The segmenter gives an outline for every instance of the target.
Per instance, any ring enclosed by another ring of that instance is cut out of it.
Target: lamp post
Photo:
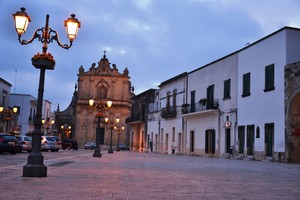
[[[2,115],[2,119],[6,122],[5,127],[6,125],[5,129],[5,133],[9,132],[8,131],[8,121],[11,121],[12,120],[12,116],[18,112],[18,108],[17,106],[13,106],[13,108],[12,109],[8,107],[6,110],[3,106],[0,106],[0,112]]]
[[[51,127],[52,127],[55,122],[53,118],[51,121],[49,117],[45,120],[46,119],[42,119],[42,123],[43,125],[46,130],[46,135],[48,135],[48,131],[50,128]]]
[[[26,45],[32,43],[37,37],[42,43],[42,53],[36,53],[31,60],[33,65],[36,69],[40,69],[40,75],[38,91],[38,95],[36,115],[34,122],[34,130],[32,136],[32,150],[28,157],[27,164],[23,168],[23,177],[47,177],[47,167],[43,164],[44,159],[41,150],[41,139],[42,131],[41,133],[42,121],[41,117],[42,115],[42,108],[44,87],[45,77],[45,69],[54,70],[55,61],[53,57],[49,52],[47,54],[48,44],[55,40],[59,46],[65,49],[69,49],[72,45],[73,41],[77,36],[78,28],[80,28],[80,22],[76,19],[74,14],[70,15],[72,16],[63,22],[66,27],[68,37],[70,42],[69,45],[63,44],[59,41],[58,33],[54,30],[49,27],[49,15],[46,15],[46,20],[45,27],[40,28],[35,30],[32,38],[28,40],[21,40],[22,33],[25,33],[28,25],[31,20],[29,16],[25,11],[25,8],[21,8],[21,11],[18,11],[13,15],[15,23],[15,28],[18,34],[18,40],[22,45]]]
[[[110,146],[108,152],[109,153],[113,153],[112,144],[112,131],[117,124],[118,124],[120,119],[118,118],[115,119],[115,122],[113,119],[109,119],[107,116],[105,119],[105,121],[108,125],[109,129],[111,130],[110,139]]]
[[[95,118],[97,118],[96,138],[96,146],[93,155],[93,157],[101,157],[102,155],[100,151],[100,133],[101,125],[100,127],[101,120],[104,116],[104,112],[109,110],[110,109],[112,105],[112,101],[103,99],[95,100],[92,98],[90,99],[89,100],[89,104],[92,108],[93,110],[97,109],[98,111],[96,115],[95,114]],[[96,104],[95,102],[96,100]],[[105,102],[106,100],[106,104]]]
[[[66,125],[61,125],[62,134],[62,138],[65,139],[70,139],[71,138],[70,135],[71,137],[71,132],[72,128],[71,125],[65,124]]]
[[[115,126],[114,128],[117,134],[118,138],[117,147],[116,146],[116,151],[120,151],[119,144],[120,146],[120,136],[124,130],[126,128],[124,126],[120,127],[119,126]]]
[[[124,130],[126,128],[124,126],[120,127],[119,126],[115,126],[114,128],[118,136],[118,140],[117,144],[116,151],[120,151],[120,146],[119,148],[120,142],[120,136]]]

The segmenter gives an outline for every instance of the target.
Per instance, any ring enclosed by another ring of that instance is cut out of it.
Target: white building
[[[252,44],[239,51],[238,56],[238,109],[238,153],[251,158],[257,159],[272,158],[276,160],[284,159],[283,157],[285,150],[285,105],[284,90],[285,84],[284,69],[285,65],[296,62],[300,60],[300,29],[285,27]]]
[[[160,105],[159,90],[156,90],[155,93],[154,102],[149,104],[148,121],[147,120],[148,126],[148,131],[147,129],[148,136],[147,136],[149,144],[149,151],[152,152],[158,153],[159,152],[160,142],[159,138],[160,134],[160,125],[161,121],[160,110]]]
[[[236,53],[234,53],[225,57],[215,61],[207,65],[188,73],[187,96],[187,104],[183,117],[185,120],[185,132],[187,144],[186,146],[185,153],[189,155],[211,156],[218,157],[230,153],[231,148],[234,144],[235,138],[237,115],[237,65],[238,58]]]
[[[154,146],[159,146],[158,153],[179,154],[183,154],[185,144],[183,134],[183,120],[181,115],[182,111],[181,109],[186,100],[186,87],[187,73],[185,72],[161,83],[159,87],[160,87],[159,91],[160,111],[160,120],[153,130],[159,130],[159,132],[154,132],[159,135],[154,137],[160,139],[154,141]],[[149,127],[148,133],[153,138],[152,133]],[[157,143],[159,140],[159,144]]]
[[[300,135],[299,104],[300,100],[300,83],[296,82],[300,79],[299,67],[300,55],[300,29],[285,27],[233,53],[188,73],[185,78],[173,78],[160,84],[158,108],[149,114],[148,129],[149,138],[153,141],[154,147],[160,153],[172,153],[172,146],[183,148],[178,153],[203,156],[224,157],[232,153],[235,157],[258,160],[269,159],[277,161],[285,161],[300,162]],[[178,109],[181,104],[182,112]]]
[[[36,113],[37,103],[37,99],[32,96],[28,94],[11,94],[10,97],[9,105],[12,106],[16,105],[19,109],[18,114],[18,126],[20,129],[20,135],[26,135],[24,134],[31,133],[34,129],[34,121]],[[55,119],[54,114],[51,110],[51,102],[47,100],[44,100],[43,103],[42,114],[42,118],[46,120],[42,127],[42,132],[45,134],[50,134],[53,128],[51,121]]]
[[[10,105],[17,105],[19,109],[18,125],[20,128],[20,135],[24,135],[33,131],[34,129],[34,120],[36,112],[37,102],[36,98],[33,97],[33,96],[26,94],[11,94],[10,103]]]

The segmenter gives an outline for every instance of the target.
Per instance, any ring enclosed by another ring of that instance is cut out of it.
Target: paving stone
[[[24,163],[6,164],[2,162],[2,155],[0,155],[0,178],[0,199],[11,200],[26,199],[35,200],[45,199],[82,200],[88,199],[133,200],[166,200],[193,200],[236,199],[259,200],[264,199],[269,200],[300,200],[300,165],[271,162],[263,162],[216,158],[207,158],[187,156],[174,156],[123,151],[112,154],[103,153],[101,158],[92,158],[92,151],[79,150],[75,152],[50,152],[44,153],[48,177],[34,178],[22,177],[22,169],[26,162],[26,155],[24,155]]]

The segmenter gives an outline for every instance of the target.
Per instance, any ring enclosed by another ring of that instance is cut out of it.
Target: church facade
[[[112,134],[112,142],[113,146],[116,146],[118,141],[118,136],[115,130],[111,130],[107,123],[105,123],[104,118],[107,117],[111,120],[120,119],[120,122],[116,125],[120,127],[124,126],[125,128],[119,136],[120,142],[121,143],[129,144],[127,130],[125,120],[130,114],[131,108],[131,98],[133,94],[128,70],[126,67],[121,74],[118,70],[116,65],[109,62],[104,52],[103,56],[96,66],[95,62],[86,72],[82,65],[79,69],[78,78],[78,89],[75,107],[76,107],[75,118],[75,132],[74,137],[82,147],[87,141],[96,141],[96,130],[99,122],[96,116],[99,111],[97,106],[96,108],[97,102],[99,105],[101,100],[103,104],[108,100],[112,101],[112,105],[111,108],[104,111],[104,117],[101,118],[100,127],[105,130],[102,144],[106,145],[110,145],[111,132]],[[89,99],[95,99],[94,108],[89,105]]]

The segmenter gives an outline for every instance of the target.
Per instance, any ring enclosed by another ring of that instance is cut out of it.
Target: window
[[[176,100],[177,92],[175,89],[173,92],[173,109],[175,112],[176,108]]]
[[[207,109],[211,109],[214,108],[214,85],[210,85],[207,89]]]
[[[107,97],[107,88],[105,87],[99,87],[97,90],[97,95],[99,99],[106,99]]]
[[[225,80],[224,83],[224,94],[223,99],[230,99],[231,98],[230,95],[230,91],[231,79],[227,79],[229,80]]]
[[[172,130],[172,142],[175,142],[175,127],[173,127]]]
[[[165,150],[168,150],[169,140],[169,135],[170,134],[166,133],[166,137],[165,146]]]
[[[272,64],[265,67],[265,87],[264,91],[266,92],[271,91],[275,89],[274,84],[274,64]]]
[[[166,101],[166,109],[169,110],[170,108],[170,96],[171,98],[170,92],[167,92],[166,97],[167,98]]]
[[[194,90],[192,91],[191,92],[191,112],[195,112],[195,90]]]
[[[250,73],[250,72],[243,75],[243,92],[242,97],[250,96]]]

